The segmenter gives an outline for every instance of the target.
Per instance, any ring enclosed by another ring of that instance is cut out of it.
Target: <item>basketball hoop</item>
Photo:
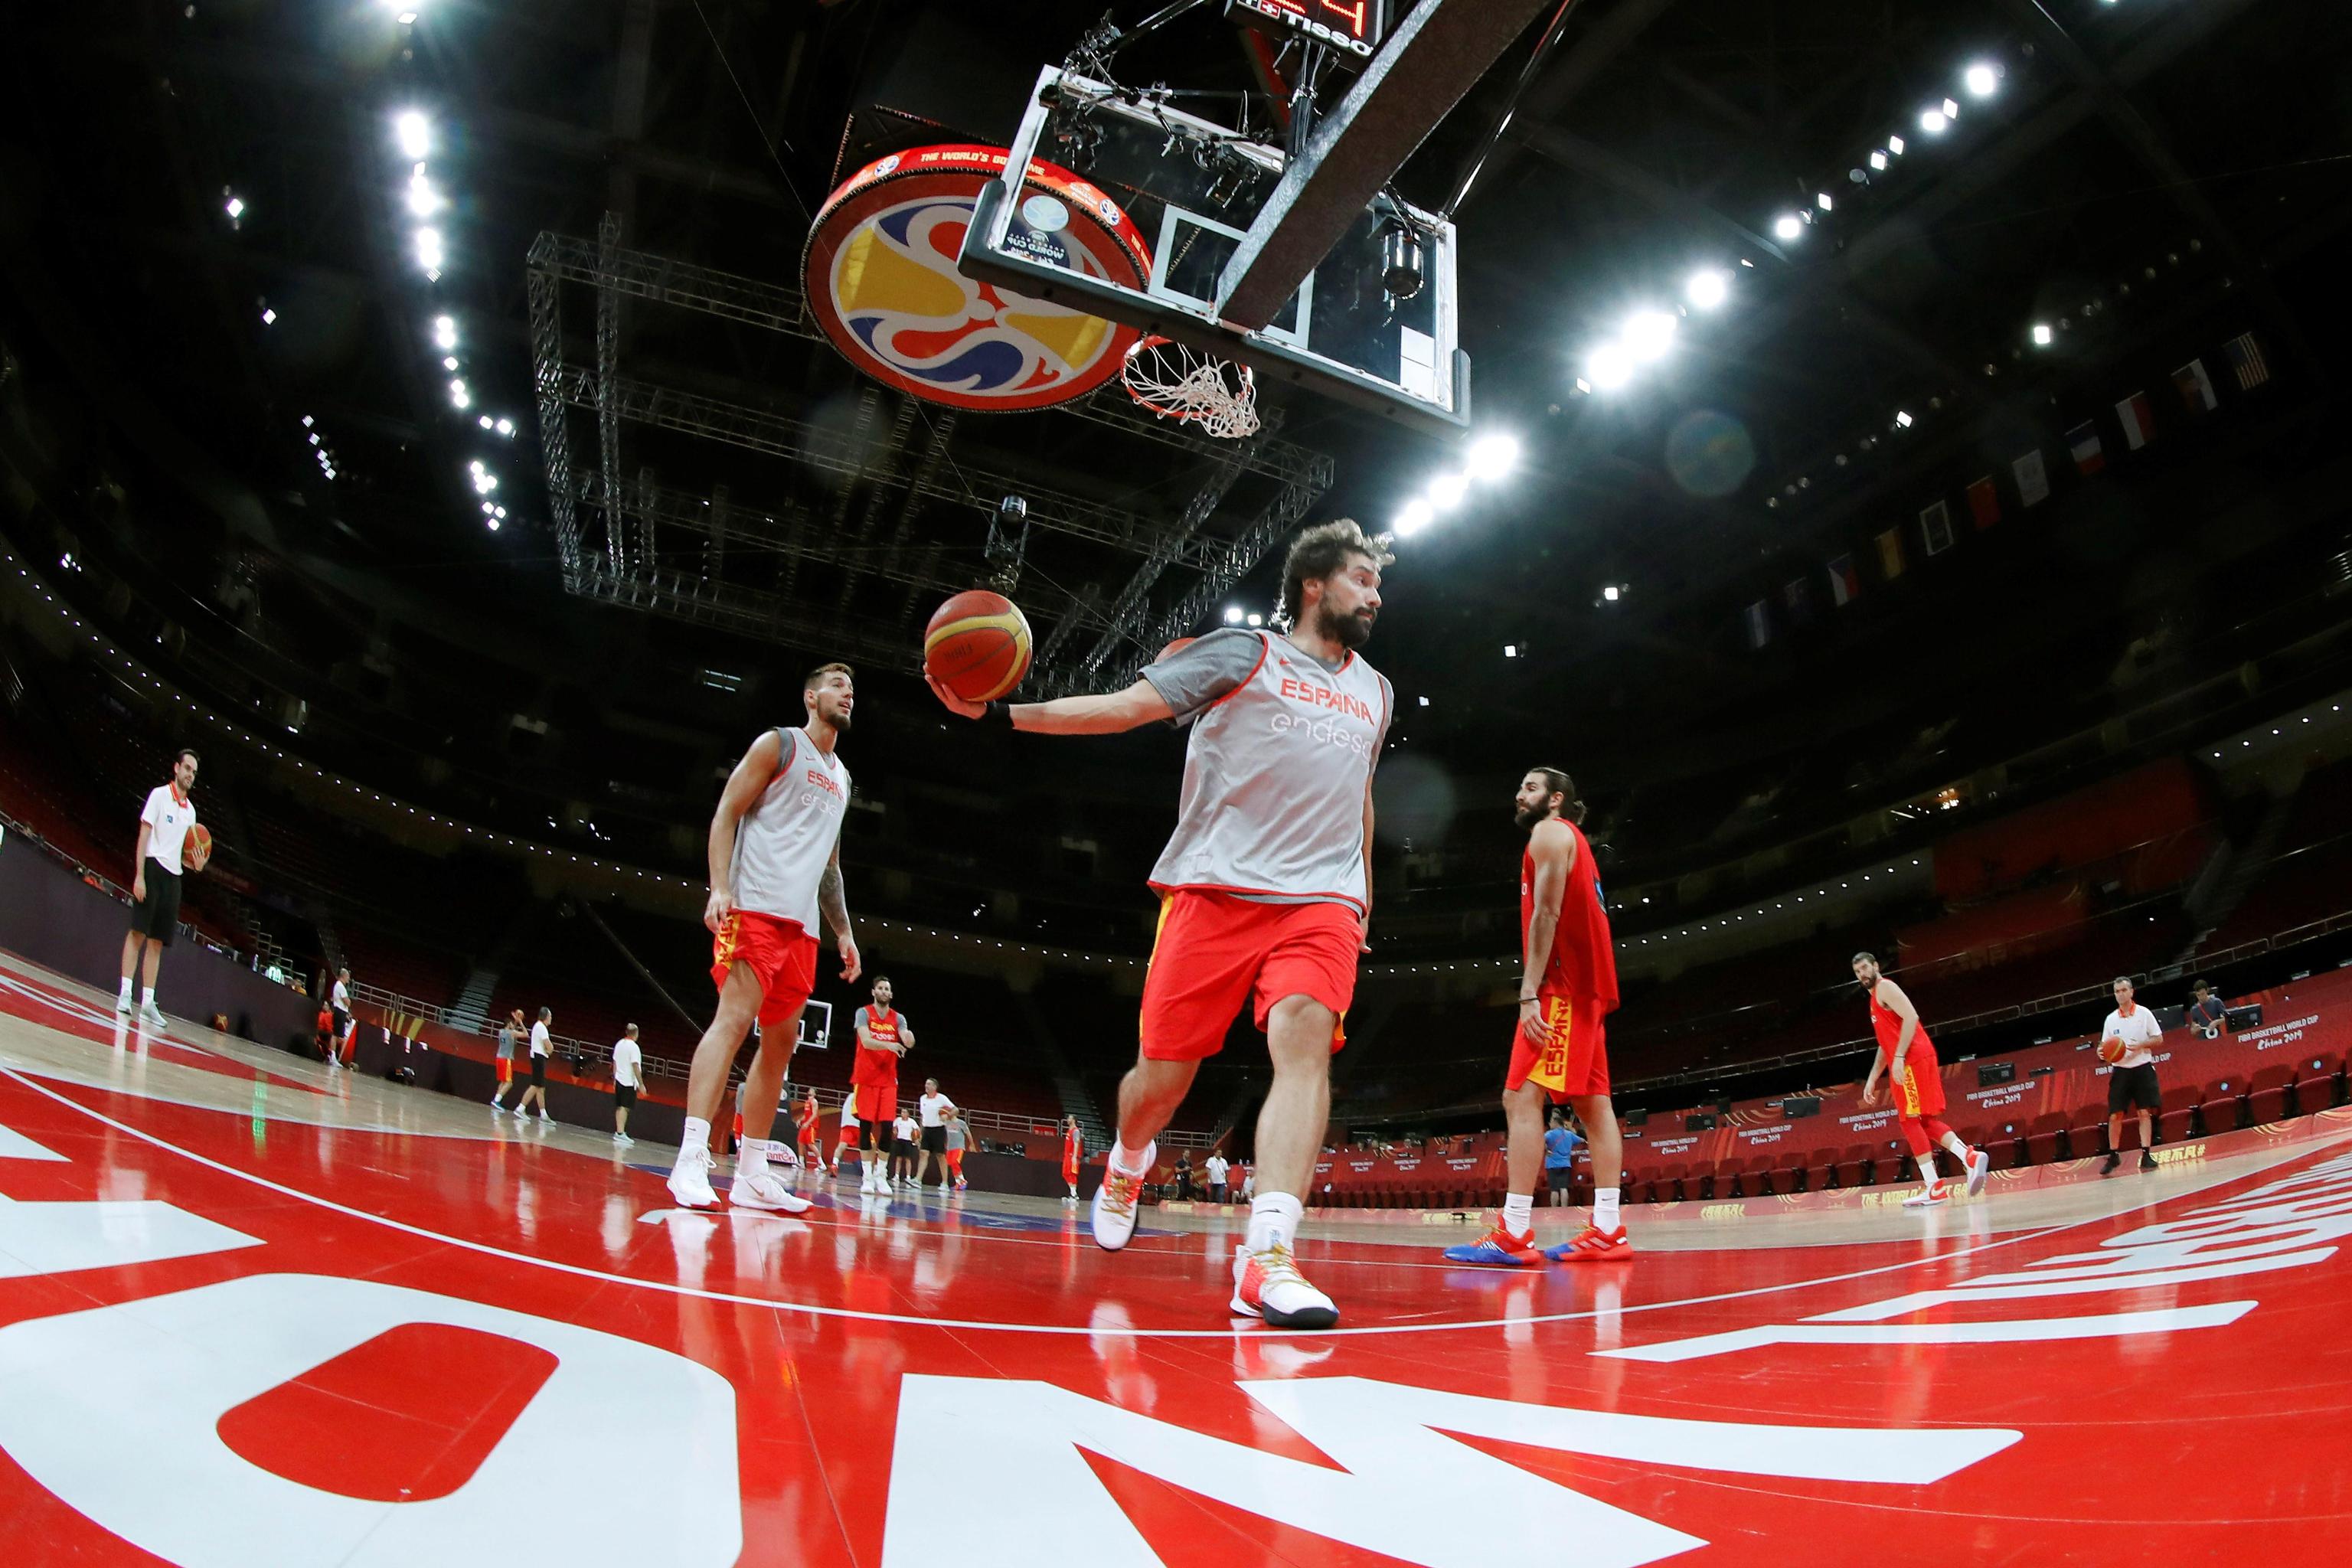
[[[1205,354],[1162,336],[1147,336],[1128,352],[1119,373],[1124,384],[1138,404],[1161,416],[1191,423],[1204,434],[1220,438],[1242,438],[1260,429],[1253,370],[1238,363]]]

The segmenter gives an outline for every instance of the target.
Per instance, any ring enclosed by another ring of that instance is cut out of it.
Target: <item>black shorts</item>
[[[894,1138],[891,1145],[890,1153],[893,1159],[906,1159],[911,1161],[916,1153],[917,1144],[910,1141]]]
[[[2108,1088],[2108,1109],[2111,1114],[2137,1106],[2153,1112],[2161,1110],[2161,1091],[2153,1062],[2132,1068],[2116,1067],[2111,1071]]]
[[[132,904],[130,931],[166,947],[173,944],[178,922],[182,891],[182,878],[150,858],[142,868],[147,896]]]
[[[547,1055],[534,1053],[530,1056],[530,1079],[531,1087],[543,1089],[546,1080]]]
[[[331,1013],[332,1026],[334,1038],[340,1043],[351,1032],[352,1017],[349,1011],[335,1008]]]
[[[625,1110],[633,1107],[636,1100],[638,1091],[634,1086],[616,1084],[614,1090],[615,1109]]]
[[[923,1127],[920,1136],[920,1147],[927,1152],[936,1154],[945,1154],[947,1148],[945,1126]]]

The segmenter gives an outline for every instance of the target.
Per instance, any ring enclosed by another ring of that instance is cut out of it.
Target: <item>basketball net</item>
[[[1164,337],[1146,336],[1130,348],[1121,366],[1121,380],[1136,402],[1160,416],[1190,423],[1207,436],[1223,438],[1244,438],[1260,429],[1253,371],[1234,362],[1205,354]]]

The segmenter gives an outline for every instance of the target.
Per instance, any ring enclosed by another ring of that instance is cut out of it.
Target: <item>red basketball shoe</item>
[[[1589,1225],[1579,1236],[1549,1249],[1544,1256],[1556,1262],[1586,1262],[1629,1258],[1633,1252],[1627,1233],[1622,1224],[1614,1232],[1603,1232]]]
[[[1276,1245],[1255,1251],[1244,1246],[1236,1246],[1234,1267],[1234,1293],[1229,1308],[1235,1317],[1260,1317],[1268,1324],[1276,1328],[1321,1329],[1334,1326],[1339,1314],[1333,1300],[1302,1279],[1287,1246]]]

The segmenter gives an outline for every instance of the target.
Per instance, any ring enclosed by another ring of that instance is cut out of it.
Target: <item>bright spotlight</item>
[[[1901,428],[1907,428],[1911,426],[1914,421],[1912,416],[1906,411],[1898,410],[1895,416],[1895,424]]]
[[[1632,355],[1621,344],[1607,343],[1595,350],[1587,363],[1587,376],[1597,390],[1612,391],[1624,386],[1632,378],[1633,364]]]
[[[453,379],[450,384],[450,395],[453,405],[461,410],[470,405],[471,399],[469,392],[463,379]]]
[[[1245,616],[1242,608],[1236,605],[1228,605],[1225,609],[1223,615],[1224,623],[1228,625],[1240,625]]]
[[[265,307],[261,313],[261,320],[264,325],[273,325],[277,318],[277,312],[271,308]]]
[[[1257,613],[1250,613],[1246,618],[1246,624],[1253,627],[1262,626],[1264,623],[1264,618],[1262,615]]]
[[[1623,340],[1628,349],[1638,361],[1648,362],[1661,358],[1670,350],[1678,324],[1675,316],[1662,310],[1644,310],[1629,318],[1624,327]]]
[[[230,195],[225,203],[225,213],[234,222],[239,220],[247,207],[240,197]]]
[[[1906,148],[1904,139],[1898,135],[1889,135],[1887,146],[1887,152],[1895,156],[1901,156]]]
[[[1816,202],[1820,210],[1826,212],[1832,210],[1832,198],[1830,194],[1825,192],[1817,194]]]
[[[1621,595],[1621,590],[1617,584],[1608,584],[1603,587],[1602,596],[1605,601],[1612,603],[1617,602]]]
[[[1960,110],[1959,106],[1954,100],[1948,98],[1941,101],[1940,109],[1948,121],[1956,121]]]
[[[1472,444],[1467,455],[1466,472],[1475,479],[1492,481],[1507,477],[1516,467],[1521,455],[1517,438],[1507,434],[1496,434],[1482,437]]]
[[[496,433],[504,437],[511,438],[516,431],[512,419],[502,417],[496,421]]]
[[[442,235],[436,228],[421,227],[415,232],[415,255],[420,267],[429,273],[439,273],[445,258]]]
[[[1773,229],[1775,237],[1783,241],[1794,241],[1801,236],[1804,226],[1801,219],[1794,214],[1784,214],[1776,219]]]
[[[2037,322],[2032,325],[2031,334],[2032,342],[2038,346],[2046,346],[2052,342],[2053,336],[2053,329],[2046,323]]]
[[[493,421],[490,416],[485,415],[480,416],[478,422],[479,427],[485,430],[489,430],[493,428]]]
[[[1698,309],[1712,310],[1722,305],[1727,297],[1728,276],[1720,270],[1709,268],[1694,272],[1686,281],[1685,295],[1690,303]]]
[[[457,345],[457,328],[453,317],[444,315],[436,318],[434,324],[434,338],[436,345],[446,351],[454,350]]]
[[[1392,531],[1399,538],[1409,538],[1420,531],[1434,521],[1436,509],[1427,499],[1417,498],[1407,502],[1393,521]]]
[[[443,363],[445,370],[454,372],[458,368],[460,363],[455,355],[445,357]]]
[[[419,218],[429,217],[447,204],[420,168],[409,181],[406,203],[411,213]]]
[[[1888,168],[1890,162],[1889,154],[1885,150],[1874,150],[1870,154],[1868,160],[1869,165],[1873,171],[1882,172]]]
[[[1980,62],[1969,65],[1963,74],[1964,86],[1972,96],[1979,98],[1988,98],[1997,91],[1999,85],[1999,74],[1991,65]]]
[[[412,110],[401,112],[395,117],[394,124],[396,140],[404,154],[412,161],[425,159],[430,155],[433,144],[432,121],[423,111]]]
[[[1931,108],[1921,113],[1918,122],[1922,131],[1930,135],[1939,135],[1948,127],[1949,120],[1939,109]]]
[[[1469,488],[1469,478],[1464,473],[1453,473],[1441,476],[1431,483],[1427,495],[1429,502],[1438,510],[1448,510],[1460,504],[1466,495]]]

